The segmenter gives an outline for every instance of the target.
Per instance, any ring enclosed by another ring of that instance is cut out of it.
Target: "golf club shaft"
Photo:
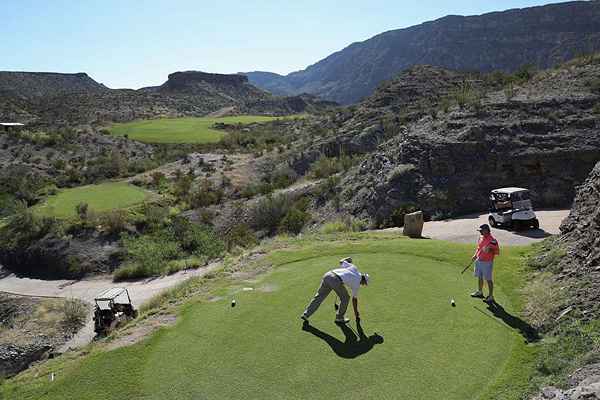
[[[461,271],[461,274],[465,274],[464,273],[472,264],[474,260],[471,260],[469,264]]]

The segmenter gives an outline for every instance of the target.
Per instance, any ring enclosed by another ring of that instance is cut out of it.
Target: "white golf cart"
[[[128,290],[124,288],[111,288],[101,293],[95,299],[94,318],[94,331],[99,335],[106,335],[120,324],[126,321],[137,318],[138,312],[132,305]]]
[[[489,224],[493,227],[501,226],[518,230],[528,228],[539,229],[539,222],[533,209],[529,194],[529,189],[514,187],[508,187],[492,190],[490,194],[490,207]]]

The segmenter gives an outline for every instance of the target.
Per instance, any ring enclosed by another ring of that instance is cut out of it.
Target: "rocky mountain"
[[[214,74],[195,71],[170,73],[167,81],[161,86],[143,88],[138,90],[124,89],[110,89],[96,82],[85,74],[59,74],[15,72],[0,72],[0,120],[24,122],[31,126],[95,126],[110,122],[120,122],[144,118],[190,116],[202,116],[224,108],[230,108],[232,113],[255,113],[279,115],[304,112],[327,104],[309,96],[289,98],[274,96],[250,84],[246,76]]]
[[[355,103],[371,93],[383,81],[391,78],[399,72],[414,65],[427,64],[457,70],[493,71],[498,70],[511,72],[526,64],[532,64],[540,68],[550,67],[581,54],[600,50],[600,0],[570,2],[490,13],[478,16],[449,16],[412,27],[385,32],[363,42],[355,43],[302,70],[285,76],[264,72],[250,72],[246,74],[252,83],[275,94],[290,94],[309,93],[343,104]]]
[[[433,78],[424,80],[432,83],[431,94],[440,93],[439,97],[432,96],[428,115],[408,121],[393,138],[383,144],[344,179],[341,186],[345,191],[346,208],[354,214],[382,221],[397,210],[414,205],[433,215],[480,210],[486,208],[487,193],[493,188],[507,186],[522,186],[530,188],[536,207],[569,206],[574,196],[574,188],[583,181],[600,157],[600,92],[591,90],[600,77],[600,61],[596,59],[541,73],[528,82],[498,90],[486,85],[483,81],[460,84],[449,97],[443,94],[453,84],[452,75],[437,81]],[[363,129],[384,130],[385,123],[372,120],[386,107],[371,108],[385,100],[395,91],[399,100],[412,89],[411,73],[407,72],[389,85],[383,87],[363,104],[359,119],[373,121],[373,125]]]

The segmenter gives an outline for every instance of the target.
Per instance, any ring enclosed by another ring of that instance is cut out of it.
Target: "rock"
[[[423,213],[422,211],[418,211],[413,213],[407,214],[404,216],[404,220],[403,235],[413,238],[418,238],[422,237],[422,233],[424,222]]]

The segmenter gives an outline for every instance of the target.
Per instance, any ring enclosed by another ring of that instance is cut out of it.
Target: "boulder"
[[[404,222],[403,235],[413,238],[418,238],[422,237],[422,233],[424,222],[423,213],[422,211],[418,211],[413,213],[407,214],[404,217]]]

